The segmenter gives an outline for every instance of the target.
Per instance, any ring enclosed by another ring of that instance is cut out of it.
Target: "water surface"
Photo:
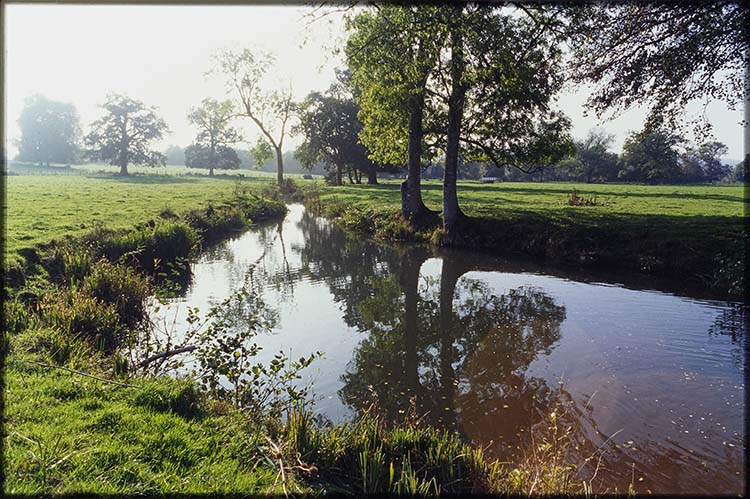
[[[255,228],[210,248],[192,265],[193,277],[185,292],[163,314],[176,314],[178,329],[188,305],[208,310],[241,286],[250,265],[263,284],[265,301],[276,311],[279,320],[273,331],[258,338],[264,360],[281,350],[296,357],[318,351],[326,353],[305,373],[305,381],[313,383],[317,411],[336,423],[350,420],[374,402],[384,417],[395,421],[422,415],[424,423],[447,428],[499,458],[516,458],[528,450],[529,434],[564,405],[564,419],[580,449],[571,448],[571,461],[581,464],[586,457],[595,456],[580,472],[588,480],[599,463],[595,489],[626,490],[632,480],[637,492],[733,494],[742,492],[743,420],[743,342],[745,338],[743,309],[739,303],[693,298],[675,292],[640,289],[619,282],[503,259],[471,251],[444,250],[411,245],[385,245],[347,235],[326,221],[307,213],[301,205],[293,205],[283,222]]]

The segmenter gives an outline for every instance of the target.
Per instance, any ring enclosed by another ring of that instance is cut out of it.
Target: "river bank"
[[[453,246],[490,252],[499,255],[522,255],[553,263],[588,269],[615,270],[682,280],[693,287],[706,289],[716,294],[737,299],[743,296],[745,230],[742,213],[742,186],[653,186],[562,184],[520,184],[486,185],[467,183],[458,189],[466,217],[461,223],[461,236]],[[311,209],[349,230],[382,240],[426,242],[437,245],[444,244],[439,220],[440,204],[440,184],[428,181],[422,190],[426,205],[436,213],[433,223],[417,228],[410,226],[400,214],[400,195],[397,183],[374,186],[304,186],[305,203]],[[566,201],[574,191],[581,197],[592,200],[593,206],[570,206]]]

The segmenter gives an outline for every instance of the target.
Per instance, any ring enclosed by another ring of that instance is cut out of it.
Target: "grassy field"
[[[459,181],[459,203],[466,214],[472,216],[503,218],[529,213],[543,214],[556,219],[574,219],[578,218],[607,220],[619,216],[656,216],[683,217],[695,220],[699,217],[717,217],[726,218],[728,222],[740,222],[743,214],[743,186],[739,184],[713,185],[656,186],[623,184],[533,183],[506,183],[484,184],[474,181]],[[363,203],[396,209],[400,208],[399,181],[387,181],[375,186],[363,185],[332,187],[321,187],[321,199],[351,203]],[[428,207],[438,212],[442,210],[442,182],[437,180],[423,181],[423,199]],[[567,199],[573,190],[586,197],[595,197],[600,205],[581,207],[567,205]]]
[[[18,175],[6,177],[6,194],[3,207],[5,218],[5,261],[17,259],[17,250],[58,239],[64,235],[78,236],[89,232],[100,224],[112,229],[131,228],[137,223],[142,223],[157,216],[163,210],[168,208],[177,213],[212,203],[220,203],[231,197],[240,185],[257,191],[269,185],[273,178],[265,176],[248,179],[215,179],[167,176],[134,176],[129,178],[109,177]]]

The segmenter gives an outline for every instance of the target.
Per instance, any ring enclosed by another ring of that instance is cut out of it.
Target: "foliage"
[[[617,180],[618,169],[617,160],[617,155],[608,151],[613,145],[615,136],[600,130],[593,129],[589,131],[587,135],[583,140],[575,141],[576,152],[572,162],[566,170],[577,180],[587,182],[597,181],[604,182]]]
[[[268,365],[252,360],[262,348],[251,340],[257,335],[270,330],[275,322],[275,316],[264,303],[261,296],[248,283],[207,313],[208,325],[196,335],[198,349],[195,354],[198,366],[196,374],[202,385],[211,395],[219,399],[228,401],[257,420],[264,419],[276,420],[288,412],[292,406],[304,403],[307,397],[307,388],[295,386],[295,381],[300,378],[299,372],[308,366],[320,353],[294,361],[281,353],[275,355]],[[197,312],[192,311],[189,321],[192,325],[198,324]]]
[[[89,272],[83,279],[81,285],[81,292],[105,303],[113,304],[122,324],[130,330],[142,325],[146,318],[146,299],[152,294],[152,289],[146,276],[136,273],[133,269],[120,264],[113,264],[104,258],[94,264]]]
[[[265,163],[273,159],[274,155],[272,147],[268,142],[261,137],[257,140],[255,146],[248,152],[254,164],[256,169],[260,168]]]
[[[347,64],[352,73],[352,84],[355,89],[357,101],[361,108],[358,116],[363,124],[360,140],[370,153],[370,159],[381,164],[406,165],[408,138],[413,132],[418,134],[417,140],[422,141],[421,132],[410,123],[410,117],[415,111],[420,115],[417,125],[421,131],[422,109],[429,115],[430,107],[425,108],[425,90],[445,35],[444,28],[434,21],[441,7],[430,5],[409,6],[383,5],[375,12],[363,11],[347,21],[347,28],[351,33],[346,46]],[[429,157],[429,152],[425,148],[417,159],[421,162],[421,156]]]
[[[467,10],[446,20],[462,33],[462,45],[451,50],[461,49],[464,65],[459,82],[454,81],[457,76],[449,75],[452,86],[460,84],[465,94],[460,140],[465,148],[465,159],[490,160],[499,167],[506,165],[528,170],[538,169],[551,164],[571,153],[573,146],[569,134],[570,120],[561,113],[551,110],[550,103],[562,87],[561,52],[554,30],[538,25],[539,21],[509,16],[499,10],[480,7]],[[555,24],[554,12],[537,13],[547,24]],[[435,126],[442,131],[447,129],[447,121],[438,121]],[[442,72],[449,73],[447,66]]]
[[[725,155],[728,149],[723,143],[715,141],[709,141],[697,147],[689,147],[681,157],[681,168],[682,176],[679,180],[686,183],[709,182],[715,182],[723,179],[729,175],[732,169],[721,161],[721,157]]]
[[[102,107],[106,112],[105,116],[92,123],[90,133],[84,138],[88,148],[87,155],[90,159],[107,161],[113,165],[120,165],[121,175],[128,175],[127,166],[132,163],[153,166],[165,164],[165,155],[149,147],[152,142],[160,140],[168,129],[166,122],[156,114],[155,108],[149,108],[143,103],[123,95],[110,94]]]
[[[732,108],[741,101],[745,63],[746,25],[746,10],[737,2],[710,2],[698,6],[649,3],[615,5],[605,4],[570,7],[570,31],[574,80],[580,83],[595,84],[595,89],[586,104],[600,115],[611,109],[615,115],[633,106],[648,104],[650,109],[645,127],[650,130],[666,126],[671,129],[680,129],[680,119],[688,103],[694,100],[702,100],[706,104],[712,100],[722,100]],[[711,129],[705,118],[698,123],[704,133]]]
[[[653,184],[674,182],[680,178],[680,154],[677,147],[684,143],[684,139],[680,136],[665,130],[658,130],[650,132],[644,130],[638,133],[632,132],[626,138],[620,160],[622,167],[619,176],[622,180],[626,180]]]
[[[207,146],[196,144],[192,144],[185,149],[184,154],[184,165],[190,168],[202,168],[210,170],[209,176],[213,174],[214,168],[223,169],[240,169],[240,160],[238,154],[233,148],[222,145],[216,146],[212,156],[211,149]]]
[[[370,174],[370,183],[374,182],[376,167],[368,157],[368,152],[358,141],[358,137],[363,127],[357,116],[359,108],[351,96],[347,95],[343,84],[332,85],[326,93],[311,92],[300,106],[300,124],[293,129],[294,133],[303,135],[304,140],[297,149],[295,154],[305,168],[312,169],[319,161],[323,161],[328,168],[335,171],[334,184],[341,185],[343,172],[347,171],[352,182],[351,172],[355,172],[355,179],[359,181],[358,172],[363,171]]]
[[[225,78],[227,90],[234,93],[241,113],[252,121],[261,133],[261,140],[266,141],[272,146],[277,158],[277,180],[280,184],[283,179],[283,142],[289,131],[287,127],[293,111],[291,89],[268,91],[263,88],[267,73],[274,63],[274,57],[268,52],[254,51],[246,48],[239,51],[225,50],[214,55],[214,71],[221,73]],[[263,163],[256,158],[256,164]]]
[[[164,152],[166,165],[185,165],[185,153],[184,148],[178,145],[170,145]]]
[[[73,104],[64,103],[51,100],[41,95],[33,95],[25,100],[24,107],[18,120],[21,136],[17,144],[19,148],[17,160],[41,164],[45,163],[48,167],[51,163],[75,163],[79,155],[79,145],[81,133],[78,114]]]
[[[204,167],[209,168],[209,176],[213,176],[214,167],[218,168],[235,169],[239,168],[239,157],[229,145],[243,140],[238,131],[229,125],[234,117],[234,109],[231,101],[218,102],[214,99],[206,98],[201,102],[201,106],[197,108],[192,108],[188,116],[188,121],[198,127],[198,133],[195,140],[195,144],[187,148],[185,152],[185,166]]]

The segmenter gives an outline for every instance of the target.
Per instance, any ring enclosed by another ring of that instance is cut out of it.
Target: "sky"
[[[274,82],[291,84],[294,98],[299,101],[312,90],[326,90],[334,78],[334,68],[343,66],[341,59],[332,49],[343,42],[345,35],[341,14],[334,14],[311,23],[308,14],[312,8],[303,6],[180,6],[5,5],[4,71],[5,99],[4,110],[6,144],[11,158],[17,150],[13,142],[20,134],[16,123],[26,97],[38,93],[55,100],[74,103],[80,115],[83,131],[102,114],[99,106],[109,93],[122,93],[156,107],[170,127],[170,132],[158,147],[163,150],[170,144],[186,146],[193,141],[196,131],[187,121],[188,110],[206,97],[224,99],[229,97],[220,76],[205,75],[211,67],[211,54],[225,48],[267,49],[277,57],[272,73]],[[559,96],[558,105],[572,120],[574,138],[582,138],[592,128],[599,127],[615,135],[614,151],[619,152],[628,131],[640,129],[645,119],[645,109],[633,109],[613,120],[601,121],[592,113],[584,117],[587,88],[568,89]],[[705,113],[714,128],[714,136],[729,147],[725,158],[742,159],[742,110],[729,111],[722,102],[710,102]],[[248,119],[237,123],[248,142],[254,142],[259,134]],[[285,149],[293,149],[302,139],[293,136],[285,142]],[[702,106],[698,103],[688,109],[688,116],[701,112]]]

